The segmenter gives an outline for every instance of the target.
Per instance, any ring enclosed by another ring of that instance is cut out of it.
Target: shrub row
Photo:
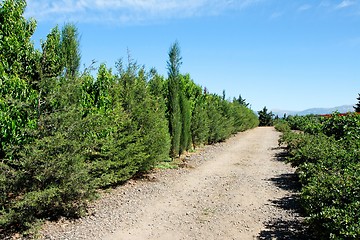
[[[360,214],[358,210],[360,205],[360,166],[359,137],[360,117],[356,114],[352,114],[344,116],[334,113],[331,117],[321,118],[313,116],[304,118],[298,117],[297,122],[303,122],[297,125],[296,129],[301,129],[305,132],[291,132],[288,128],[280,127],[286,129],[281,138],[280,142],[287,144],[289,153],[288,161],[297,168],[302,186],[301,196],[302,204],[307,216],[308,222],[310,226],[319,239],[360,239]],[[293,124],[294,119],[290,119],[289,125]]]
[[[69,23],[60,31],[56,26],[41,44],[42,50],[36,50],[30,40],[36,25],[34,20],[28,21],[22,16],[25,10],[26,0],[6,0],[0,2],[0,74],[0,239],[9,232],[27,229],[40,219],[50,219],[62,216],[72,217],[79,216],[86,210],[86,204],[96,196],[96,190],[120,184],[137,174],[147,171],[160,162],[199,145],[223,141],[234,133],[258,126],[258,119],[254,113],[236,99],[230,101],[206,90],[194,83],[189,74],[183,75],[176,69],[171,77],[166,78],[158,74],[154,68],[148,72],[129,58],[128,64],[124,67],[121,61],[117,62],[115,74],[102,63],[95,74],[88,67],[83,73],[79,72],[80,57],[77,28]],[[169,129],[171,116],[170,101],[174,101],[181,117],[177,119],[179,144],[174,152],[172,144],[175,137]],[[177,87],[177,91],[170,94],[172,84]]]

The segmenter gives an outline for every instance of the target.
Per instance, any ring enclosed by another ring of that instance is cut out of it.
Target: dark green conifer
[[[180,100],[181,116],[182,128],[180,140],[180,146],[179,155],[180,155],[185,151],[189,150],[191,145],[191,112],[190,105],[189,101],[185,95],[183,91],[180,94]]]
[[[270,111],[269,113],[268,110],[265,105],[265,107],[260,111],[258,111],[259,119],[259,126],[271,126],[273,123],[273,118],[274,114]]]
[[[171,47],[169,53],[169,59],[167,63],[168,73],[168,110],[169,128],[171,139],[171,146],[170,153],[171,157],[175,157],[179,154],[180,150],[180,143],[182,123],[181,122],[180,93],[179,95],[180,90],[180,86],[179,71],[181,63],[180,50],[178,43],[179,42],[175,42]]]

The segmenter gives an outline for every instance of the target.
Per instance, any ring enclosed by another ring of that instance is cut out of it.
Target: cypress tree
[[[191,142],[191,128],[191,114],[190,105],[189,101],[182,91],[181,93],[180,91],[180,100],[181,118],[182,128],[180,140],[180,148],[179,155],[181,155],[185,150],[189,150]]]
[[[171,146],[170,153],[171,157],[175,157],[180,151],[180,146],[181,130],[182,126],[181,121],[180,96],[179,97],[180,86],[179,71],[181,63],[180,50],[178,43],[179,42],[175,42],[171,47],[169,51],[169,59],[167,63],[168,73],[168,108],[169,130],[171,138]]]

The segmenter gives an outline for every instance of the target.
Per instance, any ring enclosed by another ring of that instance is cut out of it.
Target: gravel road
[[[294,178],[294,169],[280,160],[281,150],[276,143],[280,134],[270,127],[263,128],[259,127],[236,135],[223,143],[207,146],[196,153],[186,156],[186,167],[177,169],[158,170],[150,173],[140,179],[132,180],[122,186],[102,193],[102,197],[91,205],[88,216],[80,219],[71,221],[63,219],[55,223],[46,223],[41,233],[43,239],[69,239],[137,240],[154,239],[159,240],[202,239],[206,240],[233,239],[303,239],[302,218],[298,212],[297,205],[298,195]]]

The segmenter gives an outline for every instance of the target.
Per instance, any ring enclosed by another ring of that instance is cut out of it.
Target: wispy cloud
[[[342,2],[337,5],[336,5],[335,9],[341,9],[349,7],[356,4],[356,2],[354,1],[347,0],[343,0]]]
[[[40,21],[48,21],[61,22],[65,21],[88,22],[100,22],[135,23],[172,18],[186,18],[195,16],[212,15],[217,15],[229,9],[244,9],[267,0],[27,0],[28,4],[26,14],[29,17],[33,17]]]
[[[279,18],[283,16],[284,14],[284,12],[273,12],[270,16],[270,20],[278,19]]]
[[[306,11],[312,8],[312,5],[308,4],[303,4],[305,5],[301,5],[297,10],[300,12]]]

